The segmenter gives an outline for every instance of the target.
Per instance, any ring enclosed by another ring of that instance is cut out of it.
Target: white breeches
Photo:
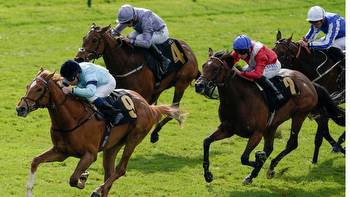
[[[109,75],[110,78],[108,83],[104,85],[102,85],[96,88],[96,92],[95,95],[87,99],[91,102],[92,102],[98,98],[99,97],[106,97],[110,95],[115,88],[116,86],[116,82],[113,76],[111,75]]]
[[[279,72],[281,68],[281,65],[279,61],[277,59],[276,63],[272,64],[270,64],[266,65],[265,70],[264,68],[263,76],[264,76],[269,79],[277,75],[278,75]],[[249,72],[255,69],[255,67],[247,65],[245,65],[242,69],[243,71],[248,72]]]
[[[169,37],[168,28],[165,26],[162,30],[153,32],[151,40],[152,45],[153,44],[160,44],[166,41]],[[132,32],[128,34],[128,38],[138,40],[142,40],[144,39],[142,35],[135,31]]]

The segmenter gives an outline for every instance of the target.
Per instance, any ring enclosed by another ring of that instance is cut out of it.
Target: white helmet
[[[322,7],[318,6],[314,6],[310,8],[307,15],[307,19],[305,20],[310,21],[318,21],[324,19],[325,15],[325,11]]]

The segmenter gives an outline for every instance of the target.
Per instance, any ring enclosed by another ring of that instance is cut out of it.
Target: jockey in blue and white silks
[[[345,22],[344,18],[339,15],[332,13],[326,12],[322,7],[318,6],[314,6],[309,9],[306,20],[311,24],[310,28],[308,32],[303,39],[299,42],[302,46],[324,51],[335,63],[339,61],[344,60],[345,56],[342,51],[345,50]],[[318,40],[317,35],[322,31],[326,35]]]
[[[119,113],[120,110],[115,108],[108,103],[105,99],[105,97],[108,97],[116,87],[116,82],[113,76],[109,72],[106,68],[100,66],[89,62],[78,63],[72,60],[68,60],[61,65],[60,74],[64,79],[63,83],[68,87],[62,87],[62,91],[66,94],[70,94],[85,98],[90,102],[94,104],[99,111],[104,114],[105,118],[113,124],[116,125],[123,117],[122,113]],[[75,85],[75,87],[68,86],[70,85]]]
[[[159,51],[155,44],[161,44],[168,40],[169,36],[168,29],[164,21],[156,14],[150,10],[142,8],[137,8],[127,4],[120,7],[118,13],[117,25],[112,31],[112,36],[118,35],[127,27],[132,27],[136,31],[131,32],[128,36],[130,44],[141,47],[146,48],[151,48],[158,54],[163,65],[163,72],[166,70],[170,62],[170,60],[163,55],[161,51]]]

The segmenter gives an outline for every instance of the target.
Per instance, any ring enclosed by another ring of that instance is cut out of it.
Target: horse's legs
[[[172,105],[173,106],[179,107],[180,101],[182,98],[185,90],[188,86],[190,83],[189,81],[188,83],[182,82],[178,82],[175,87],[173,98]],[[158,141],[159,139],[159,135],[158,133],[164,125],[172,119],[171,117],[167,117],[162,120],[162,121],[158,123],[153,131],[152,130],[151,137],[151,142],[154,143]]]
[[[329,119],[327,118],[322,118],[322,116],[318,118],[317,117],[316,121],[318,125],[317,128],[317,130],[314,141],[315,147],[313,156],[312,163],[315,164],[317,163],[320,146],[322,145],[323,137],[323,130],[328,130],[328,123]]]
[[[142,140],[145,136],[146,136],[147,132],[139,132],[133,129],[127,138],[124,150],[120,161],[115,170],[103,184],[92,193],[91,197],[99,196],[106,197],[108,194],[109,189],[112,185],[114,181],[125,174],[127,165],[132,153],[133,153],[136,147]]]
[[[213,134],[206,138],[203,142],[203,148],[204,154],[203,161],[204,175],[206,182],[210,183],[213,179],[213,176],[209,169],[209,151],[210,145],[212,142],[227,138],[232,136],[233,134],[233,133],[230,128],[225,128],[223,124],[221,124],[216,130]]]
[[[255,131],[249,139],[245,149],[241,157],[241,161],[242,165],[246,165],[250,166],[254,168],[253,172],[257,174],[250,174],[244,179],[243,184],[245,185],[250,184],[252,183],[252,179],[255,178],[260,170],[259,168],[261,168],[263,164],[266,159],[266,157],[265,153],[257,152],[256,157],[256,161],[249,161],[249,157],[250,153],[254,150],[257,145],[258,145],[262,138],[262,132],[256,131]]]
[[[61,161],[60,162],[65,160],[68,156],[64,154],[61,152],[59,152],[53,148],[52,148],[38,156],[33,159],[31,165],[31,169],[27,184],[27,190],[26,197],[32,197],[32,191],[34,184],[35,173],[39,165],[39,164],[47,162]]]
[[[117,155],[119,151],[123,145],[123,143],[118,143],[118,144],[111,148],[107,150],[104,150],[103,155],[103,165],[105,173],[104,177],[104,181],[106,181],[115,171],[115,160]],[[106,189],[109,191],[112,188],[110,187]]]
[[[97,153],[94,153],[86,152],[80,159],[73,173],[70,178],[70,182],[69,182],[71,187],[76,187],[80,189],[83,189],[85,186],[85,181],[87,180],[82,181],[80,180],[80,176],[81,176],[83,172],[85,172],[90,165],[97,159]]]
[[[285,148],[282,152],[277,155],[277,157],[272,160],[267,173],[267,177],[272,178],[274,175],[275,174],[274,169],[282,158],[298,147],[298,135],[302,125],[304,121],[307,116],[307,114],[297,114],[292,117],[292,122],[291,131],[289,139]]]

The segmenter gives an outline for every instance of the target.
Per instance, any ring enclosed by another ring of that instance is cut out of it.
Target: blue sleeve
[[[311,48],[320,49],[328,49],[332,44],[335,38],[338,33],[340,28],[340,24],[339,20],[333,20],[329,23],[328,30],[328,31],[324,38],[319,40],[316,40],[310,43],[309,45]]]
[[[88,82],[87,83],[87,84],[85,88],[77,87],[76,86],[73,90],[73,94],[81,97],[88,98],[89,98],[95,95],[96,91],[96,89],[97,81],[90,81]]]
[[[134,45],[137,46],[145,48],[150,48],[152,43],[151,41],[152,39],[153,31],[152,22],[150,18],[144,18],[143,21],[144,19],[142,26],[143,30],[141,35],[138,36],[142,36],[141,39],[139,39],[135,40]]]

